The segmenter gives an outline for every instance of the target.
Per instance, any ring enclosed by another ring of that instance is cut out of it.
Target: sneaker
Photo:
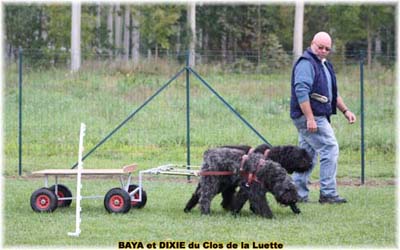
[[[346,199],[338,196],[330,197],[328,197],[320,196],[319,201],[319,203],[324,204],[326,203],[331,204],[335,204],[346,203],[347,201]]]

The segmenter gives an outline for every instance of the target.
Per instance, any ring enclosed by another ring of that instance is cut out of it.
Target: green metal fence
[[[10,175],[27,173],[38,169],[71,167],[76,160],[77,131],[80,121],[87,124],[86,150],[95,149],[87,162],[88,166],[119,166],[131,161],[140,163],[144,168],[171,161],[197,165],[201,162],[202,151],[211,146],[226,144],[247,144],[256,145],[268,140],[272,145],[297,143],[297,133],[289,118],[290,78],[290,63],[276,62],[282,66],[272,69],[261,68],[250,57],[236,56],[237,61],[225,64],[214,55],[206,60],[204,55],[198,56],[197,65],[192,68],[185,65],[185,55],[166,55],[156,59],[144,58],[139,66],[126,62],[104,59],[84,61],[81,71],[71,75],[67,66],[35,64],[35,51],[23,50],[23,56],[28,60],[19,60],[18,68],[13,62],[6,66],[5,107],[5,142],[6,174]],[[337,115],[332,121],[340,146],[339,178],[364,180],[364,175],[371,178],[393,178],[395,169],[394,114],[395,110],[394,101],[395,79],[394,69],[389,63],[394,58],[387,58],[385,64],[374,61],[373,65],[365,66],[360,56],[332,57],[337,69],[340,93],[349,107],[358,115],[358,125],[347,125],[345,119]],[[160,89],[156,99],[150,98]]]

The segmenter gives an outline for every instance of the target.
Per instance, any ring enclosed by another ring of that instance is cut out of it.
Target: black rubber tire
[[[106,210],[110,213],[126,213],[130,210],[131,206],[129,193],[124,190],[120,188],[114,188],[110,190],[109,190],[105,196],[104,201],[104,205]]]
[[[57,194],[56,194],[58,198],[70,198],[72,197],[72,193],[71,192],[66,186],[61,184],[57,184]],[[72,201],[72,199],[70,200],[58,200],[58,207],[68,207],[71,205]],[[48,189],[50,190],[54,192],[55,192],[56,186],[55,184]]]
[[[143,208],[146,204],[147,200],[147,196],[146,192],[142,189],[142,201],[138,202],[139,201],[131,201],[131,207],[134,208],[139,208],[137,209]],[[138,185],[133,184],[131,185],[130,185],[128,189],[128,193],[129,193],[138,188]],[[135,193],[134,196],[135,198],[139,198],[139,193]]]
[[[32,209],[36,212],[53,212],[57,207],[58,199],[54,192],[52,191],[47,188],[40,188],[32,193],[31,197],[30,202]]]

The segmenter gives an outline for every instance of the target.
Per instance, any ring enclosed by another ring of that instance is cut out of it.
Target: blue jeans
[[[327,118],[323,116],[316,116],[315,119],[318,127],[317,132],[312,133],[307,130],[306,120],[305,116],[300,116],[302,117],[292,120],[299,133],[299,146],[307,151],[313,159],[313,165],[311,169],[304,173],[299,173],[295,172],[293,175],[293,179],[298,189],[298,194],[300,198],[308,198],[309,190],[307,186],[311,173],[317,161],[318,153],[320,158],[320,196],[333,197],[338,195],[336,187],[337,159],[338,161],[339,149],[338,144],[333,130]]]

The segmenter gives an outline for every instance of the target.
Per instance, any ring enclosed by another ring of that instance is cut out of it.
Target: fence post
[[[18,102],[19,102],[18,107],[19,116],[18,125],[18,153],[19,157],[18,168],[18,173],[20,177],[22,174],[22,57],[22,50],[21,46],[18,50],[18,73],[19,77],[18,84],[19,93]]]
[[[364,185],[365,177],[365,145],[364,124],[364,52],[360,50],[360,101],[360,119],[361,139],[361,184]]]

